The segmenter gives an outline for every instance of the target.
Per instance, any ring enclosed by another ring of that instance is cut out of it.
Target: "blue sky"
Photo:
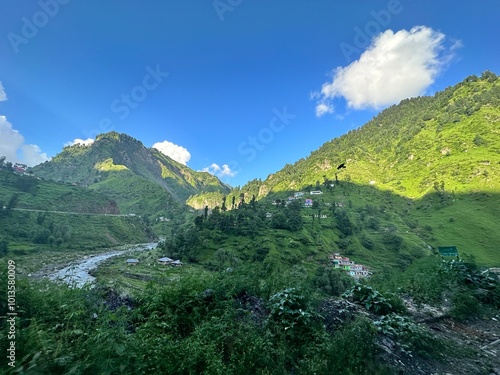
[[[384,108],[405,98],[432,93],[461,81],[467,76],[489,70],[500,74],[500,63],[498,46],[500,2],[491,0],[482,2],[406,0],[370,1],[227,0],[205,1],[183,0],[169,1],[109,0],[105,1],[47,0],[23,2],[7,0],[0,7],[0,155],[32,165],[54,156],[69,142],[91,140],[99,133],[112,130],[129,134],[150,147],[154,145],[195,170],[208,170],[235,187],[255,178],[262,178],[308,155],[327,141],[362,125]]]

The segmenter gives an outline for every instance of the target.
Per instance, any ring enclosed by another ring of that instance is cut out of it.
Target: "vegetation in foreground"
[[[302,268],[280,273],[267,272],[255,264],[239,265],[230,270],[197,274],[188,272],[174,280],[164,279],[149,283],[146,289],[131,296],[119,296],[106,285],[91,289],[73,289],[67,286],[44,282],[34,282],[21,278],[17,280],[16,295],[19,314],[16,336],[16,368],[7,373],[42,374],[270,374],[397,374],[398,368],[391,365],[395,356],[403,360],[407,366],[416,361],[418,366],[446,364],[449,360],[473,364],[474,368],[464,365],[469,373],[481,373],[479,367],[493,365],[494,358],[485,355],[479,366],[473,361],[479,352],[438,336],[423,324],[419,324],[407,310],[402,299],[413,298],[421,303],[434,304],[446,296],[452,303],[445,315],[458,321],[491,315],[500,308],[500,284],[497,278],[480,270],[472,263],[461,261],[442,261],[434,257],[427,257],[415,263],[397,277],[384,280],[378,277],[357,285],[344,274],[334,270],[332,277],[324,277],[325,269],[311,276]],[[2,261],[1,294],[6,295],[6,264]],[[5,316],[7,304],[3,299],[0,313]],[[381,349],[390,342],[392,355]],[[6,321],[2,320],[2,331],[7,330]],[[1,368],[9,368],[2,357]]]

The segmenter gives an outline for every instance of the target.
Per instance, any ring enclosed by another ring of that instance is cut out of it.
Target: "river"
[[[126,254],[135,251],[144,251],[156,248],[157,243],[147,243],[143,244],[138,244],[125,250],[116,250],[103,253],[98,255],[92,256],[73,262],[69,265],[53,273],[48,275],[48,278],[53,281],[62,281],[76,287],[80,288],[89,283],[92,284],[95,279],[89,272],[95,269],[104,261],[115,256]]]

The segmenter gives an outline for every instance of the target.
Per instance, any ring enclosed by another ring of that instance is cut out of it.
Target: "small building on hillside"
[[[318,195],[323,194],[323,192],[318,190],[316,191],[311,191],[310,194],[313,195]]]
[[[294,197],[297,197],[295,198],[303,196],[305,194],[302,192],[294,192]]]
[[[16,163],[13,166],[14,171],[18,173],[19,174],[25,174],[28,167],[26,164]]]
[[[313,200],[311,199],[306,199],[305,202],[304,206],[305,205],[307,207],[311,207],[313,204]]]
[[[180,260],[176,260],[171,263],[174,267],[179,267],[183,266],[183,264]]]
[[[139,264],[139,260],[134,258],[131,258],[126,260],[126,264],[130,266]]]
[[[273,214],[270,212],[266,212],[266,218],[272,218]]]
[[[332,262],[334,264],[334,268],[345,270],[351,276],[357,279],[364,277],[369,277],[371,273],[367,267],[361,264],[357,264],[353,261],[352,261],[347,257],[343,257],[338,253],[334,253],[329,256],[329,258]]]
[[[168,265],[175,261],[174,260],[170,258],[166,257],[165,257],[158,259],[158,263],[164,265]]]

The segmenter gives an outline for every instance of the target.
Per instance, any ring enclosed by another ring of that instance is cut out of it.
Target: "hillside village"
[[[369,268],[361,264],[357,264],[349,259],[349,257],[344,257],[339,254],[341,253],[336,253],[329,255],[329,260],[334,264],[334,268],[339,269],[345,270],[347,274],[348,274],[354,278],[357,279],[368,277],[371,275]]]

